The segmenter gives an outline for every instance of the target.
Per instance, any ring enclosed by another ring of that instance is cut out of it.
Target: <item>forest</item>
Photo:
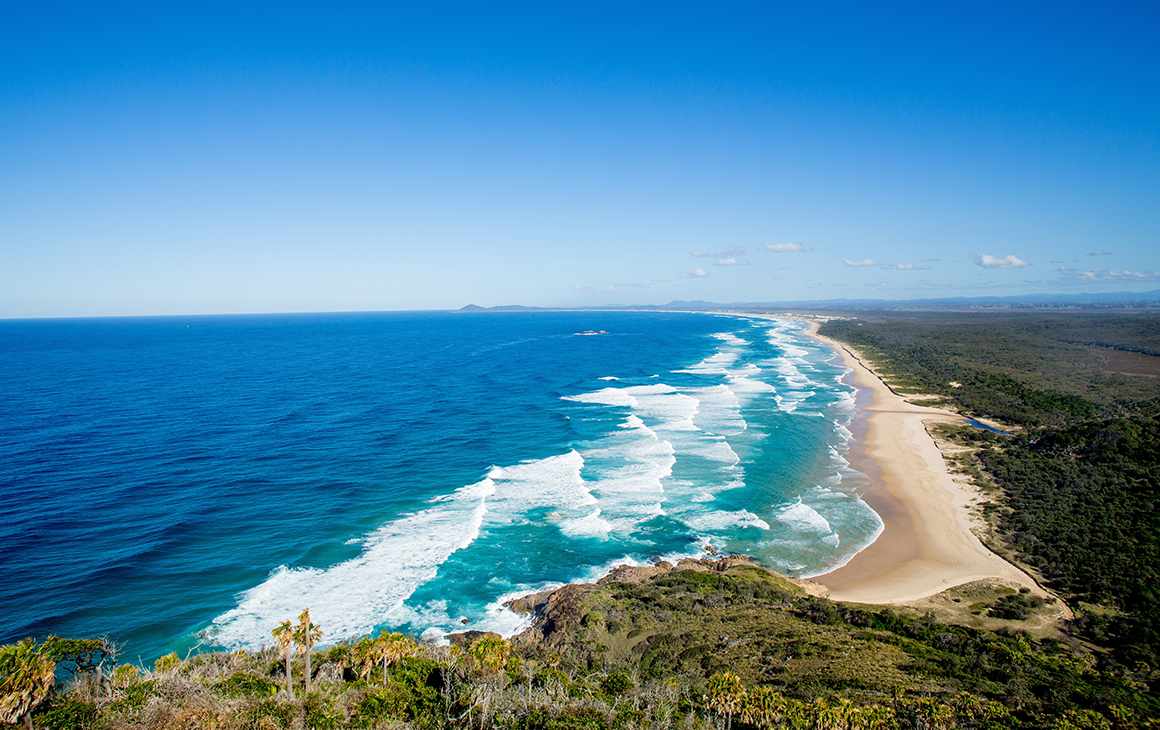
[[[1000,489],[992,510],[1004,543],[1077,610],[1076,634],[1111,652],[1124,666],[1160,666],[1160,605],[1156,590],[1160,569],[1160,538],[1155,511],[1160,493],[1160,311],[1144,310],[1135,312],[1113,311],[849,314],[823,323],[819,332],[852,346],[867,358],[897,392],[935,394],[963,414],[996,420],[1012,430],[1010,436],[967,428],[957,429],[954,437],[977,448],[973,456],[984,484]]]

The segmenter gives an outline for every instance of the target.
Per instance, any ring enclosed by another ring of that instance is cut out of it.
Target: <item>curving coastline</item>
[[[933,438],[926,432],[927,421],[962,421],[961,415],[944,409],[915,405],[894,392],[849,347],[818,334],[818,323],[811,323],[804,333],[832,347],[851,370],[855,382],[869,393],[870,402],[861,409],[866,413],[861,461],[854,464],[872,480],[872,486],[861,498],[880,515],[885,527],[877,539],[839,568],[811,579],[829,588],[833,600],[878,604],[897,604],[915,601],[976,580],[997,579],[1030,588],[1035,594],[1048,595],[1030,576],[989,550],[972,531],[968,508],[976,494],[953,479]]]

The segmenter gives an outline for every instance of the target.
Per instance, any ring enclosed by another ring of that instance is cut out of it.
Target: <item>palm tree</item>
[[[707,698],[709,706],[717,712],[726,716],[726,730],[731,730],[731,717],[741,709],[746,696],[746,691],[740,678],[732,672],[722,672],[714,675],[709,679]]]
[[[388,666],[395,664],[404,658],[415,656],[417,649],[415,642],[402,633],[387,633],[384,629],[374,643],[375,653],[382,660],[383,674],[383,684],[386,685]]]
[[[294,630],[289,620],[284,621],[272,631],[272,635],[276,640],[285,658],[286,670],[286,690],[292,699],[294,696],[292,685],[292,654],[295,641]]]
[[[742,721],[755,726],[763,730],[773,727],[778,720],[782,717],[786,704],[784,697],[778,693],[767,687],[757,687],[747,693],[740,714]]]
[[[0,647],[0,721],[14,724],[22,720],[28,730],[33,729],[31,713],[47,696],[54,686],[55,661],[44,653],[30,637],[15,645]]]
[[[305,654],[305,693],[309,694],[311,677],[311,650],[313,645],[323,634],[321,628],[312,624],[308,606],[299,616],[299,624],[295,631],[295,641],[299,647],[299,651]]]
[[[469,650],[470,655],[483,666],[495,672],[499,672],[505,668],[512,648],[510,643],[495,636],[486,636],[473,644]]]

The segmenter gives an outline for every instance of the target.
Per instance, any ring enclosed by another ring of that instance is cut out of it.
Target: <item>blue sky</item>
[[[0,25],[0,313],[2,317],[456,308],[468,303],[556,306],[656,303],[685,298],[725,302],[1160,290],[1160,7],[1155,3],[1028,4],[708,3],[251,4],[240,2],[173,9],[162,4],[6,5]]]

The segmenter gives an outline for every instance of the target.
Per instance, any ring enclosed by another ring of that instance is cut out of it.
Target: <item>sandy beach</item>
[[[871,402],[863,408],[867,412],[863,462],[853,464],[872,478],[873,485],[862,498],[882,517],[885,527],[878,539],[839,569],[812,579],[830,589],[831,599],[876,604],[905,603],[927,597],[956,586],[982,579],[997,579],[1028,587],[1037,594],[1046,595],[1030,576],[991,552],[972,532],[968,507],[975,493],[953,479],[934,440],[927,432],[924,423],[941,420],[962,421],[962,416],[946,410],[915,405],[898,396],[847,347],[817,334],[815,324],[806,332],[832,346],[852,370],[855,381],[870,392]]]

